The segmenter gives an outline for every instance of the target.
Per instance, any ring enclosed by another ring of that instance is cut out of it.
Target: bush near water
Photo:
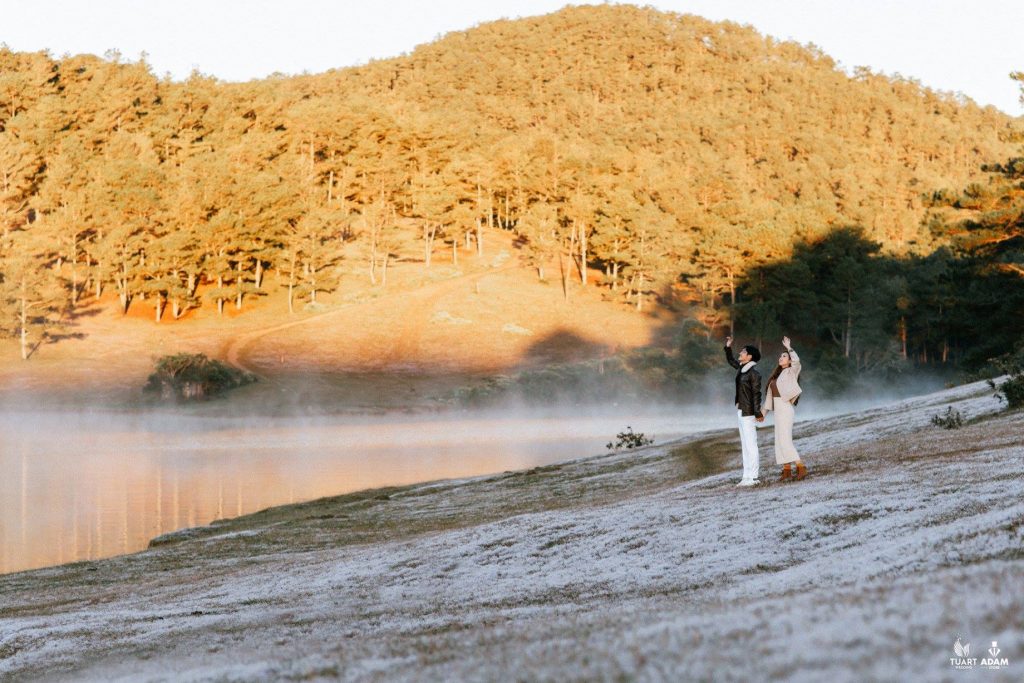
[[[164,400],[188,401],[209,399],[235,388],[255,381],[255,376],[216,360],[210,359],[203,354],[181,353],[160,358],[156,363],[155,371],[149,376],[144,392]]]

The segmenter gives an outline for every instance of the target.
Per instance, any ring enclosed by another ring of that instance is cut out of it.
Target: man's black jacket
[[[755,416],[760,414],[761,406],[761,376],[754,366],[746,372],[742,372],[740,363],[734,358],[731,347],[726,346],[725,351],[727,361],[730,365],[738,370],[735,380],[735,402],[743,416]]]

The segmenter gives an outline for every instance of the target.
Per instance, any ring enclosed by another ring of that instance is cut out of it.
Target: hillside
[[[0,674],[25,680],[154,679],[169,676],[201,680],[329,679],[366,680],[538,679],[939,680],[961,676],[949,663],[958,637],[980,652],[997,640],[1010,666],[984,673],[988,681],[1020,680],[1024,665],[1021,641],[1024,453],[1020,441],[1024,415],[1002,411],[986,385],[977,383],[826,421],[797,423],[796,443],[812,470],[806,481],[736,490],[738,442],[733,431],[706,434],[633,452],[597,456],[519,472],[358,493],[280,508],[160,537],[143,553],[0,577]],[[949,405],[961,411],[969,423],[953,433],[929,423]]]
[[[177,352],[203,353],[256,373],[262,381],[233,395],[230,409],[263,413],[309,407],[328,411],[391,408],[431,408],[454,391],[495,375],[602,356],[656,342],[663,321],[604,298],[594,287],[574,293],[570,302],[562,302],[554,283],[539,283],[506,234],[495,231],[490,241],[494,256],[481,259],[467,252],[458,268],[444,263],[426,275],[419,264],[399,263],[392,267],[387,291],[372,287],[357,276],[343,281],[344,295],[317,308],[288,314],[286,297],[277,292],[255,300],[244,316],[230,309],[223,319],[210,309],[196,309],[180,320],[157,323],[141,308],[125,317],[110,299],[83,308],[63,342],[41,348],[29,363],[0,362],[0,405],[22,405],[24,401],[78,405],[99,401],[134,405],[157,358]],[[16,340],[2,340],[0,354],[16,358]]]
[[[588,288],[642,311],[655,306],[694,318],[708,335],[727,327],[738,279],[753,266],[790,256],[794,244],[855,224],[890,254],[927,253],[942,242],[926,224],[926,196],[985,180],[979,166],[1010,155],[1012,118],[956,97],[860,70],[850,78],[819,50],[762,37],[750,28],[627,6],[572,7],[540,18],[495,22],[448,35],[403,57],[321,74],[230,84],[196,75],[183,83],[157,79],[145,63],[0,51],[0,165],[4,180],[0,200],[0,332],[20,341],[13,353],[40,359],[74,333],[75,316],[112,308],[188,327],[197,309],[231,318],[238,332],[287,323],[288,317],[249,325],[262,297],[286,296],[289,312],[344,303],[355,280],[384,293],[398,264],[419,264],[425,283],[453,253],[494,258],[484,230],[514,237],[522,258],[549,287],[551,310]]]
[[[698,234],[697,247],[736,246],[736,234],[714,235],[733,226],[753,231],[767,258],[783,253],[793,237],[820,234],[837,225],[859,225],[896,252],[927,245],[928,235],[921,230],[922,196],[940,188],[958,188],[978,175],[978,164],[1017,149],[1005,140],[1014,120],[991,108],[982,109],[949,93],[936,93],[911,80],[880,76],[861,67],[849,78],[828,55],[815,48],[764,37],[749,27],[630,6],[573,7],[543,17],[486,24],[418,48],[409,56],[292,83],[313,98],[336,77],[339,92],[358,88],[388,104],[412,102],[431,131],[451,131],[451,157],[464,165],[467,154],[486,185],[520,173],[526,193],[558,197],[579,187],[585,198],[623,211],[630,202],[651,203],[668,215],[668,231]],[[628,198],[608,196],[612,185]]]

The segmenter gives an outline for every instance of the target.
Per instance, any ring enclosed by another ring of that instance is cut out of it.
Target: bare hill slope
[[[488,231],[488,247],[482,258],[465,249],[457,266],[440,262],[427,271],[420,262],[400,262],[391,266],[387,287],[371,285],[360,271],[345,279],[336,294],[320,296],[319,306],[288,313],[286,297],[276,286],[277,273],[268,275],[268,296],[253,299],[243,316],[228,307],[223,318],[212,308],[196,309],[180,320],[153,321],[151,312],[138,306],[130,316],[123,316],[114,297],[86,306],[73,317],[68,339],[40,346],[29,361],[0,363],[0,401],[60,399],[78,402],[104,398],[120,402],[136,398],[158,356],[182,352],[205,353],[259,374],[265,381],[247,389],[245,393],[263,397],[267,384],[329,383],[319,398],[366,405],[410,402],[408,388],[414,384],[426,394],[472,381],[473,377],[552,363],[597,357],[651,343],[663,322],[657,311],[642,315],[595,287],[575,287],[566,301],[557,281],[539,281],[508,232]],[[0,353],[16,359],[16,341],[0,340]],[[378,377],[365,389],[354,377]]]

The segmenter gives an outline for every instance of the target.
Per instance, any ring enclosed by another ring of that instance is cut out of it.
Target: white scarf
[[[744,365],[741,369],[741,373],[745,373],[751,369],[757,363],[754,361],[750,361]]]

